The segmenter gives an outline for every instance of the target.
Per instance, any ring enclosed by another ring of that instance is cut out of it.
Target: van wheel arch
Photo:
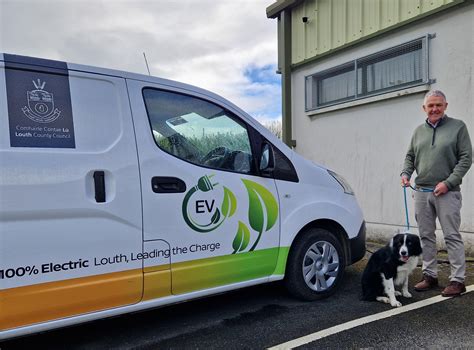
[[[349,260],[347,236],[342,228],[336,223],[325,220],[325,222],[318,222],[308,225],[302,229],[292,243],[289,253],[286,266],[284,281],[286,286],[290,293],[298,298],[309,301],[321,299],[332,295],[338,288],[343,277],[345,268]]]
[[[325,229],[335,236],[339,241],[342,246],[344,252],[344,256],[347,266],[347,262],[351,261],[350,243],[347,233],[341,225],[335,221],[327,219],[322,219],[311,222],[306,225],[298,232],[293,241],[291,245],[290,250],[291,250],[297,241],[303,237],[310,229],[315,228]]]

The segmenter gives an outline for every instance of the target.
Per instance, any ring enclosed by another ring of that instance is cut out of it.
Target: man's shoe
[[[414,288],[417,291],[427,291],[434,288],[438,286],[438,279],[431,276],[427,275],[424,274],[422,280],[415,285]]]
[[[461,294],[466,292],[465,284],[455,281],[451,281],[447,287],[442,291],[442,296],[445,297],[452,297],[461,295]]]

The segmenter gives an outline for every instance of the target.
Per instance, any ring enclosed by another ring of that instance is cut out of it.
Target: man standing
[[[467,173],[472,163],[472,146],[466,125],[463,121],[448,117],[445,112],[448,105],[444,93],[438,90],[432,90],[425,95],[423,108],[427,116],[426,122],[416,128],[412,137],[406,157],[401,175],[402,186],[409,186],[411,176],[416,169],[417,175],[414,183],[419,191],[415,191],[415,214],[418,225],[423,251],[423,279],[413,287],[418,291],[425,291],[438,286],[437,274],[436,216],[440,223],[446,244],[451,270],[449,285],[441,292],[444,297],[457,296],[466,291],[464,282],[466,269],[464,244],[459,230],[461,221],[460,214],[462,199],[460,188],[463,176]],[[426,189],[432,189],[429,193]]]

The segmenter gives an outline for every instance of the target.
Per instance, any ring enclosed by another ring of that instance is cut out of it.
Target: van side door
[[[199,92],[180,88],[127,80],[131,101],[140,159],[140,170],[143,190],[144,226],[145,245],[156,240],[167,242],[171,259],[172,293],[179,294],[268,277],[274,272],[278,253],[280,230],[279,202],[274,179],[259,176],[256,159],[258,151],[253,143],[254,130],[223,102]]]
[[[140,302],[142,296],[143,276],[142,261],[132,261],[132,255],[142,253],[142,227],[140,182],[135,138],[125,82],[122,78],[69,70],[66,63],[13,56],[11,62],[6,54],[6,62],[0,62],[0,98],[8,103],[0,103],[0,156],[1,160],[0,205],[0,329],[9,329]]]

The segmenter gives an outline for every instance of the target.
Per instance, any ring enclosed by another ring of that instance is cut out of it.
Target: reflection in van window
[[[238,122],[236,117],[226,110],[210,102],[187,95],[153,89],[144,89],[143,93],[152,131],[155,141],[160,148],[173,155],[189,162],[208,167],[245,173],[254,173],[253,160],[248,133],[246,127]]]

